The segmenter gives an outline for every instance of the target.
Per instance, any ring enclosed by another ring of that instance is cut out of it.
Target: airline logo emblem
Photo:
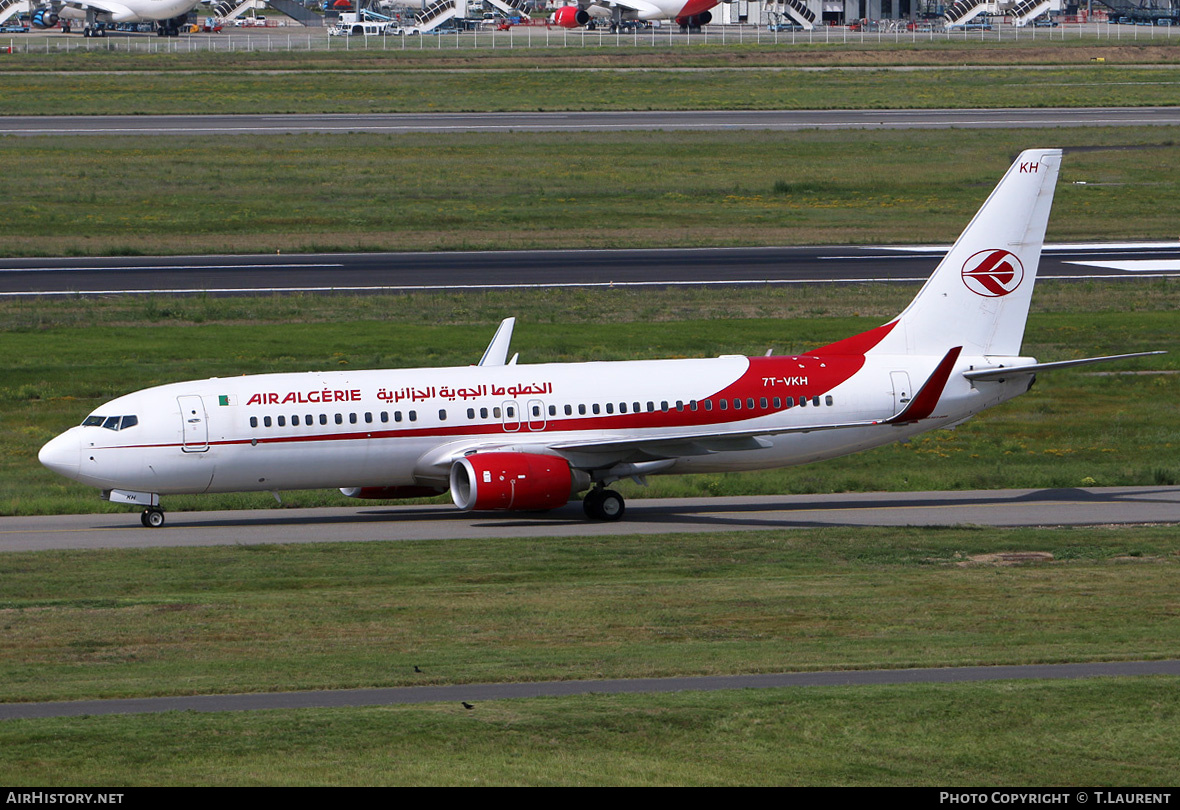
[[[1019,259],[1011,252],[1000,249],[989,249],[974,254],[964,264],[962,270],[963,283],[975,294],[986,297],[1002,297],[1016,290],[1022,282],[1024,274],[1023,267]]]

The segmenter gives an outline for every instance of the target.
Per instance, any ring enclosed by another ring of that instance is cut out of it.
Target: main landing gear
[[[608,521],[617,521],[623,517],[625,510],[625,503],[623,497],[615,491],[606,489],[602,487],[596,487],[587,492],[583,499],[583,508],[587,517],[593,520]]]
[[[161,509],[152,507],[144,510],[141,515],[141,522],[143,526],[150,528],[158,528],[164,525],[165,521],[165,517],[164,513]]]

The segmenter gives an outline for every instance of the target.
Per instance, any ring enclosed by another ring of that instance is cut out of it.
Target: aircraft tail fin
[[[870,348],[875,353],[900,354],[943,354],[948,347],[961,346],[963,355],[1017,356],[1020,350],[1061,160],[1061,149],[1031,149],[1020,154],[907,309],[891,323],[872,331],[880,338]]]

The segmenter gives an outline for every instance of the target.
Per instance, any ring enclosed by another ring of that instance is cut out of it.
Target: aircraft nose
[[[75,436],[68,432],[56,437],[44,445],[39,452],[38,458],[41,464],[56,473],[72,479],[76,479],[80,468],[80,457],[81,447]]]

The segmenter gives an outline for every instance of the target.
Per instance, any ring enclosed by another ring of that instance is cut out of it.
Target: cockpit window
[[[135,415],[130,415],[106,417],[98,415],[91,415],[86,418],[82,424],[84,426],[95,426],[104,428],[115,431],[132,427],[138,424],[138,417]]]

